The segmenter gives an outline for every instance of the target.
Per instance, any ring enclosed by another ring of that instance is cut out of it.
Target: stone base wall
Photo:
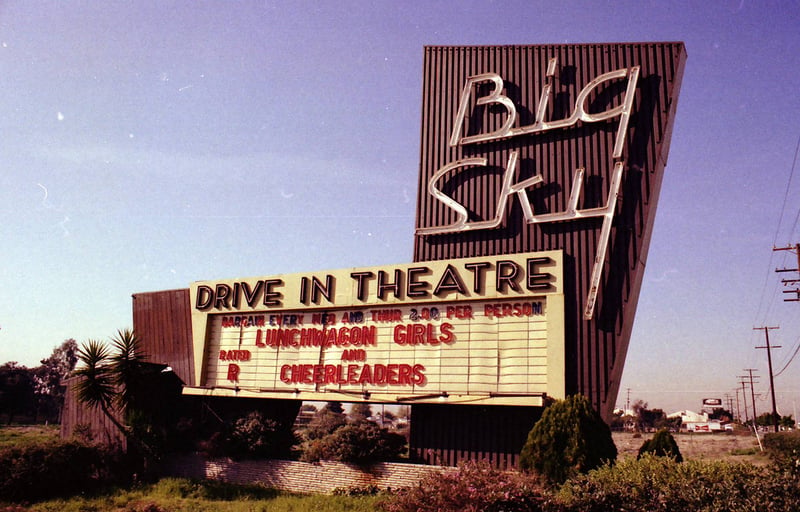
[[[207,459],[198,455],[187,455],[174,458],[164,463],[162,470],[163,475],[189,478],[218,480],[238,484],[259,484],[271,488],[292,492],[312,494],[329,494],[338,488],[375,486],[381,489],[394,489],[415,486],[425,475],[454,469],[438,466],[398,463],[379,463],[366,467],[362,467],[338,462],[326,461],[315,463],[279,460],[258,460],[236,461],[227,458]]]

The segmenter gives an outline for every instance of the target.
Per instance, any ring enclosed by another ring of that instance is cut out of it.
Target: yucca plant
[[[147,458],[154,456],[154,448],[140,435],[143,428],[135,428],[133,419],[141,417],[140,406],[147,398],[141,391],[145,379],[146,355],[142,353],[140,339],[131,329],[117,330],[117,335],[111,339],[111,349],[103,342],[91,339],[81,346],[78,352],[78,366],[74,373],[79,378],[76,385],[77,399],[91,408],[99,408],[103,413],[120,431],[128,443]],[[124,422],[119,419],[121,415],[125,418]]]
[[[78,349],[78,365],[74,373],[79,378],[75,386],[78,400],[93,409],[99,408],[103,413],[123,434],[127,436],[127,429],[117,418],[115,413],[117,409],[117,395],[116,380],[109,362],[111,355],[106,344],[98,340],[89,340]]]
[[[112,347],[116,351],[109,356],[109,365],[114,383],[117,387],[116,401],[117,408],[126,409],[137,405],[136,401],[142,399],[141,394],[137,392],[142,384],[145,365],[147,357],[142,350],[140,338],[130,329],[117,330],[117,336],[112,339]]]

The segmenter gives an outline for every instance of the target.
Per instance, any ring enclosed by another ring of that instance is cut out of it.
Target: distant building
[[[681,430],[688,432],[720,432],[726,430],[725,426],[719,419],[709,419],[708,413],[698,413],[686,410],[687,411],[680,411],[667,415],[668,418],[681,418]]]

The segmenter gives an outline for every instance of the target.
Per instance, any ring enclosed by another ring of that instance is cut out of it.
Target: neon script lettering
[[[493,141],[519,136],[575,126],[578,122],[591,123],[620,118],[611,158],[617,160],[622,156],[640,68],[636,66],[604,73],[588,83],[578,94],[571,115],[563,119],[546,121],[545,117],[550,99],[557,59],[550,59],[546,73],[547,81],[542,90],[534,123],[527,126],[514,127],[517,117],[517,111],[513,101],[503,94],[504,80],[494,72],[468,77],[459,99],[459,106],[449,144],[454,146]],[[439,189],[439,180],[452,171],[457,174],[468,168],[487,166],[487,157],[471,157],[458,160],[440,168],[430,178],[427,188],[429,194],[455,213],[455,221],[443,226],[417,228],[416,233],[423,236],[498,228],[502,226],[514,194],[519,199],[525,224],[540,224],[590,218],[603,218],[584,314],[585,319],[592,319],[620,189],[624,162],[615,160],[605,205],[596,208],[578,209],[585,171],[584,167],[576,169],[566,210],[536,215],[528,197],[527,190],[544,182],[542,175],[538,174],[514,184],[520,151],[510,151],[505,169],[494,218],[469,221],[469,205],[463,205]],[[469,107],[474,102],[476,106],[489,105],[499,106],[506,111],[506,119],[499,128],[490,132],[466,135],[464,127]],[[621,79],[627,80],[623,97],[618,105],[598,113],[589,113],[586,104],[590,94],[602,84]],[[492,89],[489,94],[473,100],[473,93],[477,84],[491,81]]]

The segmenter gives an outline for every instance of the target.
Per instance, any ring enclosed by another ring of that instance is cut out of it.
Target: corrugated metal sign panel
[[[421,159],[414,261],[422,261],[561,249],[565,253],[567,361],[567,392],[583,392],[607,418],[610,414],[616,397],[641,282],[686,54],[683,43],[607,44],[473,47],[426,47],[424,59]],[[607,244],[603,244],[603,217],[579,214],[608,206],[612,207]],[[614,168],[622,169],[618,198],[614,198]],[[592,309],[593,269],[598,258],[596,301]],[[580,168],[585,169],[582,183],[574,180]],[[484,228],[496,218],[500,224],[495,228]],[[627,102],[629,119],[623,121]],[[517,115],[508,126],[511,111]]]
[[[149,362],[169,365],[185,385],[194,385],[191,315],[191,310],[188,289],[162,291],[133,294],[133,323],[136,334],[140,337]]]

